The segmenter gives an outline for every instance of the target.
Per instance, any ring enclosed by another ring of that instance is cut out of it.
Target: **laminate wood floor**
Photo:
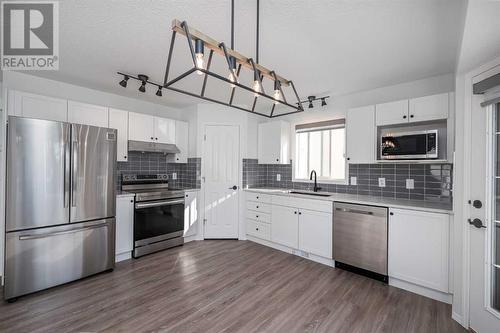
[[[183,246],[154,254],[135,260],[129,260],[119,263],[114,271],[20,298],[15,304],[0,302],[0,332],[265,332],[464,332],[460,325],[451,319],[451,309],[449,305],[407,292],[358,275],[316,263],[248,241],[231,241],[216,240],[189,243]]]

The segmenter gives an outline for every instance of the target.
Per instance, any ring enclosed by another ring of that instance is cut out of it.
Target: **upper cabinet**
[[[180,152],[179,154],[175,154],[175,158],[174,162],[179,163],[187,163],[188,153],[188,123],[183,121],[175,121],[175,145],[179,148]]]
[[[346,115],[346,157],[349,163],[374,163],[376,154],[376,138],[375,115],[375,106],[368,106],[364,107],[349,109]]]
[[[376,125],[379,126],[408,123],[447,119],[449,111],[449,93],[440,94],[387,103],[379,104],[376,105]]]
[[[65,122],[68,121],[68,105],[67,100],[44,96],[19,91],[9,90],[8,95],[8,114],[10,115],[22,117],[42,119]]]
[[[449,93],[440,94],[434,95],[411,99],[409,101],[409,121],[412,122],[428,121],[433,120],[444,119],[448,118],[449,108]]]
[[[171,144],[175,143],[175,120],[156,117],[148,115],[129,112],[129,140],[140,141],[148,141]]]
[[[128,161],[128,112],[126,111],[110,108],[109,111],[109,127],[112,128],[117,129],[117,161]]]
[[[283,121],[272,121],[274,122],[260,123],[258,129],[258,164],[290,164],[290,123]]]
[[[106,107],[94,105],[72,101],[68,101],[68,122],[73,123],[95,126],[100,127],[108,127],[109,123],[108,112],[108,108]]]

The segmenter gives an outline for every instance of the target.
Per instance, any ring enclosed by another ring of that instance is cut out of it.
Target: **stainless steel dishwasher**
[[[382,207],[334,202],[333,231],[333,256],[336,267],[342,268],[374,278],[382,281],[387,282],[388,228],[387,207]]]

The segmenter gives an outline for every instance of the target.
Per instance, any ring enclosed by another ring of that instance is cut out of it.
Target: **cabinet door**
[[[190,191],[185,193],[185,204],[184,227],[184,237],[197,235],[199,217],[198,212],[198,192],[194,191]]]
[[[380,104],[376,104],[376,125],[379,126],[406,123],[408,122],[408,100],[402,100],[398,101]]]
[[[188,153],[188,123],[181,121],[175,121],[175,143],[181,152],[175,155],[175,163],[187,163]]]
[[[422,97],[418,98],[410,99],[409,104],[409,122],[415,122],[426,121],[442,119],[448,119],[449,100],[449,96],[448,92],[443,94],[440,94]]]
[[[398,209],[391,209],[389,218],[388,271],[389,276],[395,278],[444,292],[448,292],[448,264],[449,224],[449,216],[445,214],[432,213]]]
[[[349,163],[374,163],[375,159],[376,143],[375,109],[375,106],[367,106],[348,110],[346,120],[346,157]]]
[[[272,205],[271,230],[271,240],[276,243],[287,246],[293,248],[298,248],[298,209],[284,206]]]
[[[171,144],[175,144],[175,120],[163,118],[155,117],[154,122],[154,133],[155,141],[160,143]]]
[[[67,100],[55,98],[17,91],[10,90],[8,94],[9,106],[8,114],[21,117],[42,119],[56,121],[64,122],[68,121],[67,104]]]
[[[273,122],[263,123],[258,125],[258,164],[276,164],[285,163],[282,158],[282,137],[281,124],[278,120]]]
[[[116,208],[116,255],[133,251],[133,230],[134,208],[134,199],[131,195],[126,197],[117,197]]]
[[[331,259],[332,257],[332,236],[333,218],[331,213],[317,212],[315,211],[299,209],[299,249],[316,255]]]
[[[68,122],[73,123],[95,126],[100,127],[109,127],[108,108],[106,107],[100,106],[77,102],[72,101],[68,101]]]
[[[153,116],[129,112],[129,140],[140,141],[154,141],[154,118]]]
[[[109,127],[112,128],[117,129],[117,161],[128,161],[128,112],[126,111],[115,109],[109,108]]]

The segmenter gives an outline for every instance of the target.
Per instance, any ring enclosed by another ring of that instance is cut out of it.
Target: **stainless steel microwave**
[[[426,130],[424,131],[389,133],[383,134],[381,138],[381,146],[380,155],[381,159],[393,160],[416,159],[438,159],[438,130]]]

